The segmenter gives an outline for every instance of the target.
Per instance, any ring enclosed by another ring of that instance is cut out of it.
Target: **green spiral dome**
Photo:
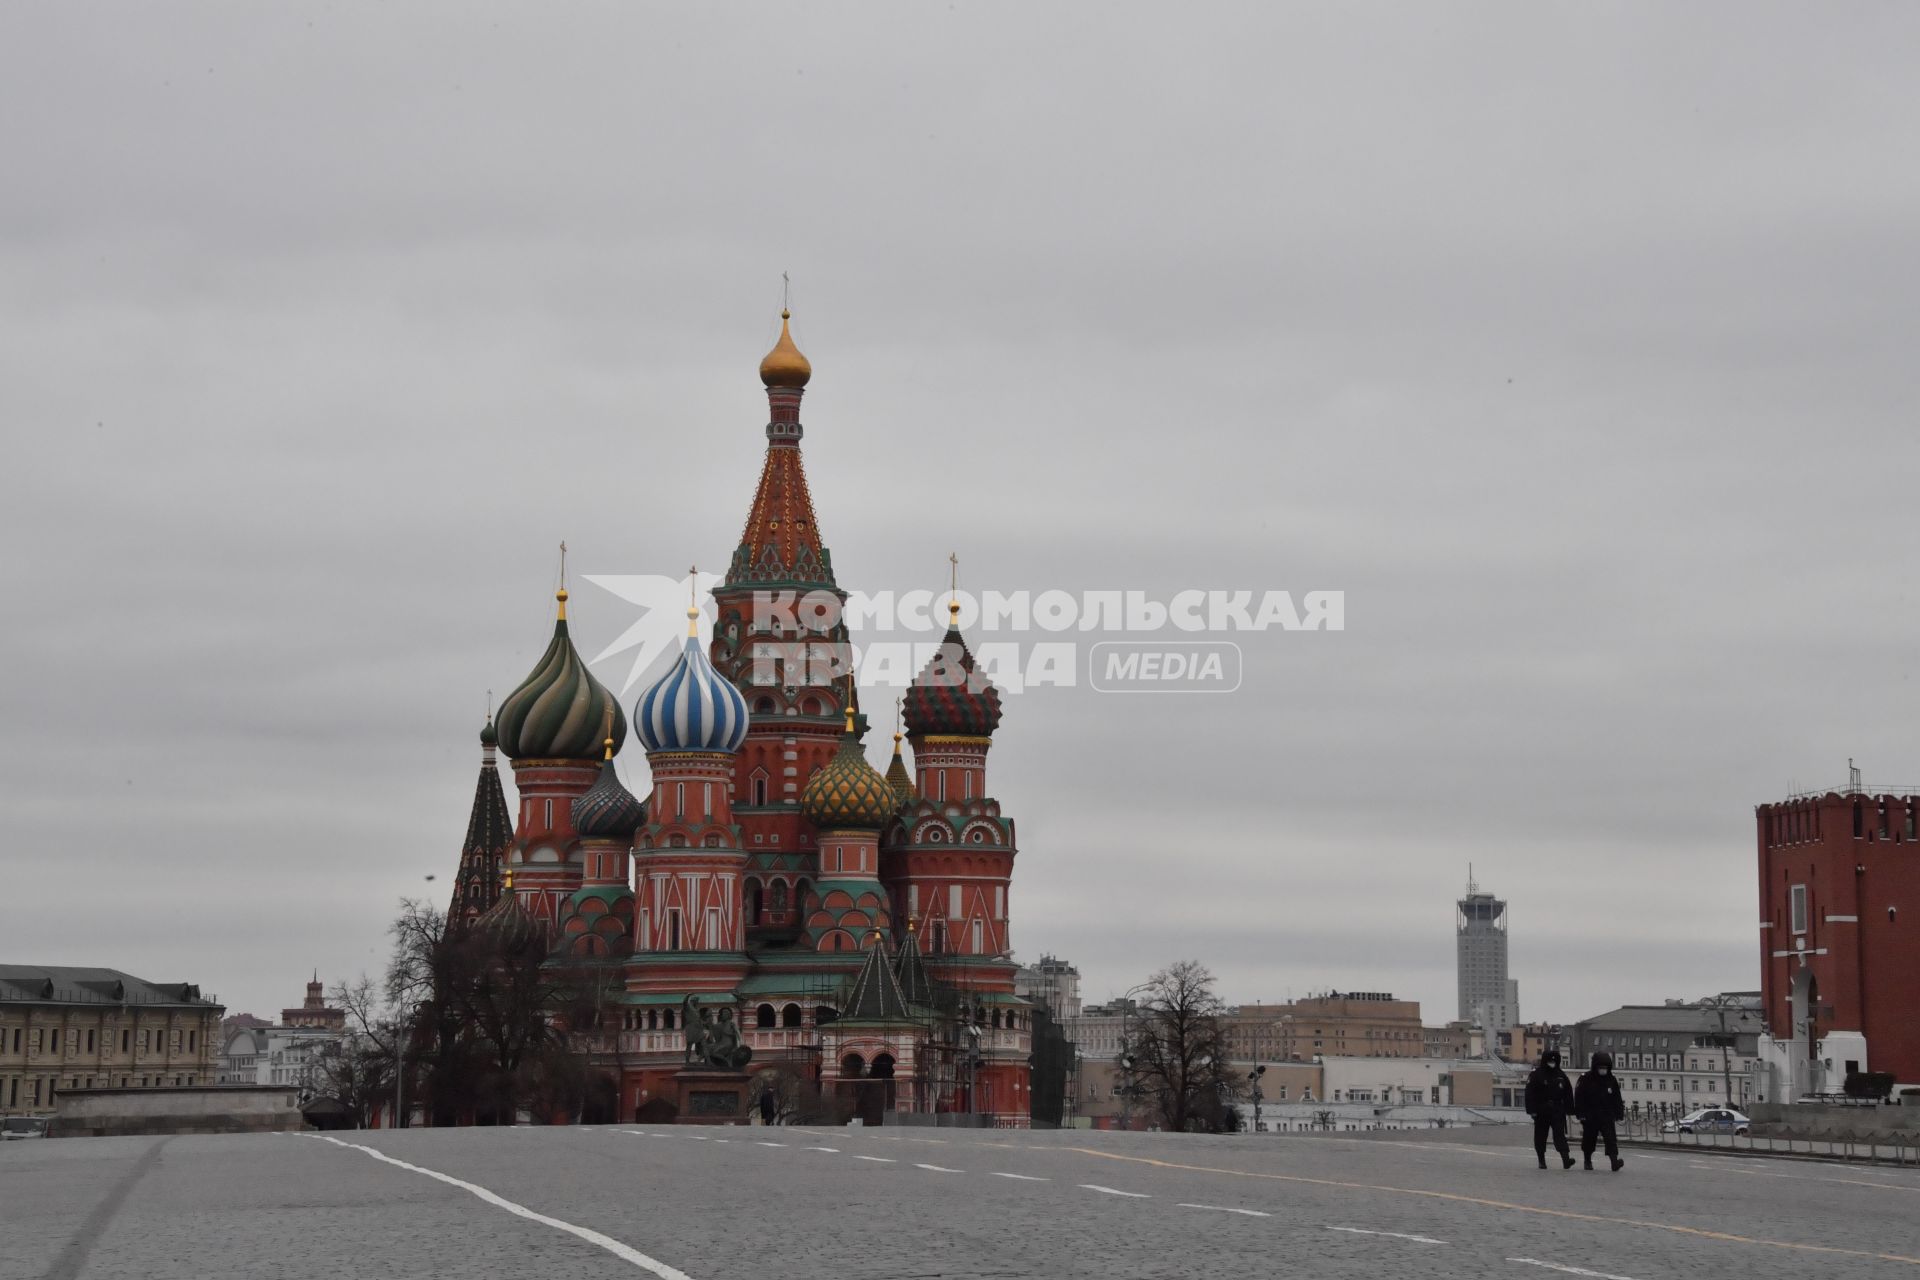
[[[502,702],[494,721],[500,747],[510,760],[555,759],[598,761],[603,757],[608,711],[612,714],[611,735],[616,753],[624,741],[627,720],[616,697],[592,675],[570,641],[565,609],[567,594],[564,589],[557,594],[560,605],[552,642],[530,675]]]

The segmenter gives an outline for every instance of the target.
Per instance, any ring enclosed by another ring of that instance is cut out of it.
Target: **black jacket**
[[[1529,1116],[1550,1119],[1567,1115],[1571,1112],[1574,1100],[1574,1089],[1568,1077],[1558,1064],[1558,1059],[1555,1055],[1536,1066],[1528,1078],[1525,1091],[1525,1108]]]
[[[1580,1077],[1574,1093],[1574,1113],[1585,1123],[1616,1122],[1624,1118],[1625,1108],[1618,1080],[1612,1073],[1612,1056],[1604,1052],[1595,1052],[1590,1069]]]

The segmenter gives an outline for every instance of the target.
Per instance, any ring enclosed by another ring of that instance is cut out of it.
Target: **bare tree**
[[[1233,1087],[1222,1020],[1225,1008],[1213,989],[1214,977],[1199,961],[1180,961],[1155,974],[1149,981],[1126,1052],[1133,1057],[1133,1085],[1153,1103],[1164,1129],[1181,1132],[1196,1129],[1218,1133],[1236,1127],[1237,1113],[1231,1106]]]
[[[337,983],[330,993],[330,1002],[347,1013],[346,1033],[322,1052],[315,1066],[315,1091],[335,1098],[349,1111],[356,1127],[368,1127],[379,1108],[393,1099],[395,1052],[398,1028],[389,1014],[372,979],[364,975],[356,981]]]

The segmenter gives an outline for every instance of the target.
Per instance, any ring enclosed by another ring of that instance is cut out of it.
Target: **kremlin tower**
[[[550,647],[484,733],[485,760],[455,901],[460,915],[505,947],[543,946],[558,971],[601,965],[623,987],[615,1053],[602,1040],[577,1042],[588,1067],[618,1093],[618,1119],[727,1122],[739,1097],[711,1088],[751,1050],[744,1072],[781,1068],[819,1092],[822,1115],[883,1124],[893,1112],[966,1112],[1024,1125],[1030,1040],[1026,1003],[1013,994],[1008,894],[1015,851],[1013,826],[987,792],[985,761],[1001,716],[1000,694],[979,670],[957,626],[957,602],[944,643],[903,699],[910,772],[896,731],[886,773],[869,763],[831,556],[820,535],[802,461],[800,403],[813,373],[782,312],[779,339],[759,367],[769,406],[765,454],[741,539],[714,597],[716,625],[703,649],[696,606],[676,660],[634,702],[633,722],[651,777],[644,804],[622,783],[614,762],[627,730],[617,699],[587,671],[568,634],[564,586]],[[688,1026],[718,1030],[738,1040],[732,1067],[694,1061]],[[508,811],[492,761],[495,741],[512,763],[520,802],[510,844],[501,833]]]

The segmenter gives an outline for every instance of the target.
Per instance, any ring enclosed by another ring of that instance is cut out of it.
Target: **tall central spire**
[[[792,314],[783,308],[780,338],[760,364],[760,375],[767,392],[771,417],[766,427],[768,446],[763,468],[743,534],[724,583],[728,586],[774,583],[832,587],[834,583],[829,556],[818,531],[799,447],[803,432],[798,408],[812,374],[811,365],[792,340],[789,323]]]

